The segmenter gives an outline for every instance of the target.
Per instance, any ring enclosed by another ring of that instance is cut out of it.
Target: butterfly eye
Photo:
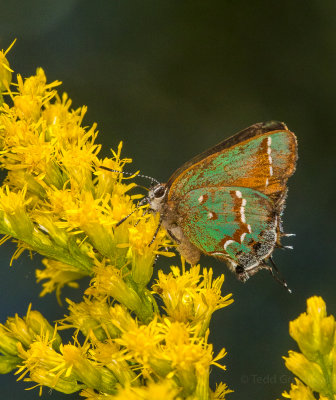
[[[154,197],[156,198],[160,198],[164,196],[165,192],[165,187],[163,186],[159,186],[159,187],[155,189],[153,193],[154,193]]]

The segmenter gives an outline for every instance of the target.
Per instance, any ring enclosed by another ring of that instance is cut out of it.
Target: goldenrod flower
[[[113,373],[120,385],[124,386],[128,386],[131,381],[133,387],[141,385],[141,381],[137,375],[137,372],[133,366],[125,360],[123,350],[111,339],[109,339],[104,342],[97,340],[94,344],[94,348],[90,352],[91,357],[93,358],[98,365],[104,365],[107,369]]]
[[[217,386],[216,384],[216,388],[211,398],[215,400],[221,400],[225,399],[226,394],[232,393],[233,391],[227,387],[227,385],[221,382]]]
[[[74,108],[67,94],[59,94],[57,89],[61,82],[48,82],[43,69],[38,68],[35,75],[25,79],[17,75],[17,83],[12,83],[12,72],[6,57],[8,50],[0,53],[0,166],[8,172],[4,183],[0,188],[0,233],[5,234],[0,243],[12,237],[18,247],[12,258],[12,262],[25,250],[43,255],[43,268],[36,270],[37,282],[43,281],[41,296],[55,291],[59,303],[64,285],[76,288],[81,277],[90,276],[91,281],[81,302],[77,303],[67,299],[68,313],[58,324],[49,324],[40,313],[29,309],[27,315],[21,318],[16,315],[0,326],[0,373],[6,373],[16,368],[20,379],[33,382],[42,389],[43,385],[68,394],[82,389],[81,396],[91,400],[124,399],[223,399],[230,391],[225,384],[220,384],[214,392],[209,388],[209,376],[212,365],[225,369],[219,362],[226,354],[224,348],[214,357],[212,345],[208,343],[209,325],[213,312],[232,303],[231,294],[222,297],[221,292],[224,276],[214,279],[212,269],[202,269],[198,265],[187,270],[184,262],[181,269],[175,266],[167,276],[160,270],[157,282],[151,286],[157,256],[174,256],[168,249],[173,246],[164,229],[158,229],[159,217],[136,203],[144,196],[137,191],[136,174],[123,176],[123,168],[133,160],[121,157],[122,141],[110,157],[101,159],[99,155],[101,147],[96,141],[98,133],[96,123],[89,127],[82,126],[87,107]],[[67,343],[62,342],[59,332],[65,329],[73,329],[73,339]],[[164,309],[155,301],[159,295],[163,301]]]
[[[126,331],[122,331],[121,337],[116,339],[116,343],[123,346],[126,359],[131,359],[142,365],[144,369],[150,369],[150,364],[154,359],[160,342],[164,340],[164,337],[156,317],[149,324],[143,324],[137,323],[130,329]]]
[[[147,321],[153,317],[152,298],[148,296],[145,296],[137,291],[137,287],[127,278],[127,268],[117,269],[111,265],[99,264],[98,263],[94,270],[95,274],[94,278],[92,280],[92,286],[86,290],[86,294],[101,298],[111,297],[115,299],[132,311],[134,311],[142,320]]]
[[[0,324],[0,333],[1,337],[0,344],[0,351],[3,355],[0,358],[0,371],[4,373],[8,372],[16,367],[20,364],[23,352],[31,346],[38,338],[43,337],[45,341],[49,341],[50,345],[54,349],[56,350],[60,347],[61,339],[55,328],[51,326],[45,318],[37,311],[32,311],[30,305],[27,314],[24,318],[20,318],[17,314],[15,317],[9,317],[4,325]]]
[[[327,390],[325,378],[322,371],[321,367],[316,363],[310,361],[302,354],[292,351],[289,352],[289,357],[285,357],[286,367],[291,371],[303,381],[314,391],[323,393]]]
[[[224,348],[215,358],[213,354],[212,346],[207,343],[207,338],[198,337],[197,333],[188,325],[178,322],[172,323],[166,319],[160,323],[155,319],[147,325],[139,325],[131,330],[123,333],[120,338],[115,341],[124,348],[125,358],[142,365],[142,373],[145,377],[149,376],[153,373],[165,378],[171,378],[175,376],[184,388],[185,394],[189,395],[192,393],[206,393],[199,398],[207,398],[209,391],[209,386],[208,377],[211,364],[224,369],[226,368],[217,362],[226,355]]]
[[[297,342],[302,354],[291,350],[288,357],[284,357],[287,368],[295,374],[305,385],[296,379],[296,385],[292,385],[292,388],[289,394],[285,392],[284,397],[295,399],[314,399],[312,392],[316,392],[320,394],[320,398],[332,400],[336,399],[336,352],[335,321],[333,316],[327,316],[326,307],[325,303],[321,297],[314,296],[307,300],[307,312],[302,314],[295,320],[290,323],[290,334]]]
[[[107,368],[101,365],[98,368],[95,361],[90,359],[90,355],[88,352],[90,346],[69,345],[64,346],[62,350],[64,360],[67,365],[71,366],[71,373],[76,377],[77,381],[82,382],[88,387],[94,388],[99,391],[109,394],[115,392],[116,379],[113,373]],[[69,371],[68,376],[70,373],[70,369]]]
[[[26,316],[24,318],[20,318],[16,313],[15,317],[9,317],[4,325],[0,325],[4,327],[7,334],[19,341],[21,345],[25,346],[26,348],[30,346],[37,336],[43,336],[47,341],[50,340],[54,348],[56,349],[60,346],[61,340],[55,329],[49,323],[38,311],[32,311],[30,305],[27,312]]]
[[[8,234],[11,234],[19,239],[29,237],[31,236],[34,228],[33,224],[26,211],[26,207],[28,206],[32,199],[26,199],[26,195],[27,189],[25,188],[15,193],[10,191],[7,185],[0,189],[0,213],[2,213],[3,229],[8,231]]]
[[[134,387],[128,386],[120,389],[116,395],[108,396],[98,394],[89,389],[81,392],[81,396],[85,397],[88,400],[125,400],[123,399],[132,400],[154,400],[180,400],[185,397],[179,396],[180,390],[176,384],[173,380],[168,379],[158,382],[151,382],[145,387]]]
[[[129,228],[129,249],[127,257],[132,262],[132,277],[137,284],[141,287],[145,287],[149,282],[152,276],[153,270],[153,266],[156,256],[163,253],[168,256],[172,254],[158,251],[158,246],[166,246],[170,243],[165,237],[166,235],[164,231],[160,229],[155,240],[151,245],[152,239],[159,222],[159,216],[149,215],[146,219],[142,219],[136,227]]]
[[[120,335],[120,330],[112,323],[110,311],[113,307],[108,305],[107,302],[103,301],[100,299],[91,299],[84,297],[83,301],[77,304],[68,299],[67,302],[69,305],[69,315],[62,320],[59,329],[65,329],[74,328],[80,330],[86,338],[93,335],[97,340],[102,342],[110,338],[114,338]]]
[[[73,393],[86,386],[77,383],[77,377],[71,373],[72,363],[66,363],[61,353],[56,352],[51,346],[49,342],[42,339],[32,343],[28,350],[24,350],[21,346],[20,351],[20,355],[23,360],[22,365],[15,374],[20,374],[19,379],[25,378],[26,381],[38,382],[37,383],[40,388],[40,395],[42,392],[42,387],[45,386],[53,388],[64,393]],[[25,377],[28,372],[29,374],[29,378]]]
[[[285,392],[283,393],[283,397],[294,400],[316,400],[314,395],[313,394],[311,389],[303,384],[300,380],[296,379],[295,380],[295,384],[293,383],[291,384],[291,388],[289,393]]]
[[[203,270],[203,275],[200,274],[200,265],[191,267],[189,271],[186,271],[184,262],[181,271],[179,267],[171,267],[172,272],[166,276],[162,271],[159,271],[159,278],[153,289],[158,292],[164,303],[166,312],[174,321],[189,322],[199,330],[200,334],[204,334],[208,328],[211,317],[214,311],[227,306],[233,302],[230,293],[224,297],[221,296],[221,287],[224,281],[224,275],[214,280],[213,279],[213,269]]]
[[[330,351],[334,343],[335,331],[335,321],[333,316],[327,317],[325,304],[321,297],[314,296],[307,300],[307,313],[303,313],[294,321],[290,322],[290,329],[289,327],[290,334],[297,342],[303,354],[309,359],[314,360],[320,354],[328,354]]]
[[[37,283],[43,280],[47,280],[42,285],[43,289],[40,295],[41,297],[48,293],[51,293],[55,291],[58,300],[61,305],[60,295],[61,297],[61,289],[66,285],[70,286],[68,287],[78,288],[78,284],[76,281],[86,275],[82,273],[76,268],[71,265],[58,261],[50,259],[43,259],[42,262],[45,267],[44,270],[37,269],[36,272]]]

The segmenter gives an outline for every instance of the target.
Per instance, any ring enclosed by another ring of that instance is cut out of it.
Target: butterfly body
[[[282,228],[281,217],[287,192],[287,179],[294,173],[297,156],[297,147],[295,135],[282,123],[273,121],[253,125],[192,159],[176,171],[166,184],[159,184],[150,190],[147,199],[150,209],[154,212],[159,212],[163,226],[177,245],[178,252],[191,264],[197,263],[202,253],[216,257],[224,261],[241,281],[245,281],[261,269],[270,269],[266,262],[271,255],[275,247],[281,245]]]

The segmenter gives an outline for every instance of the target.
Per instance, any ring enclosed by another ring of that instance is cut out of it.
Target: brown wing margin
[[[200,161],[210,155],[217,153],[226,148],[228,148],[253,137],[261,135],[271,131],[278,130],[288,130],[288,129],[285,123],[276,121],[269,121],[265,122],[257,123],[251,126],[228,138],[211,148],[196,156],[187,162],[177,169],[169,179],[167,183],[167,187],[170,187],[175,180],[183,171],[187,169],[192,165]]]

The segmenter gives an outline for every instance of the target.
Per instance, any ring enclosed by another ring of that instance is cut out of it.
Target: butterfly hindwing
[[[173,180],[168,183],[170,186],[169,199],[175,199],[184,195],[190,191],[202,187],[214,187],[227,186],[248,187],[259,191],[275,199],[280,196],[285,189],[287,180],[294,172],[297,155],[296,146],[296,137],[289,131],[285,129],[267,132],[255,136],[249,137],[241,142],[238,142],[231,147],[220,149],[220,145],[214,146],[220,150],[211,154],[188,166]]]
[[[204,187],[187,192],[180,200],[177,209],[182,221],[180,225],[184,233],[195,246],[205,253],[225,259],[231,260],[236,264],[242,265],[247,269],[252,266],[259,263],[273,250],[276,239],[277,218],[273,211],[273,202],[265,195],[250,188],[236,187]]]

